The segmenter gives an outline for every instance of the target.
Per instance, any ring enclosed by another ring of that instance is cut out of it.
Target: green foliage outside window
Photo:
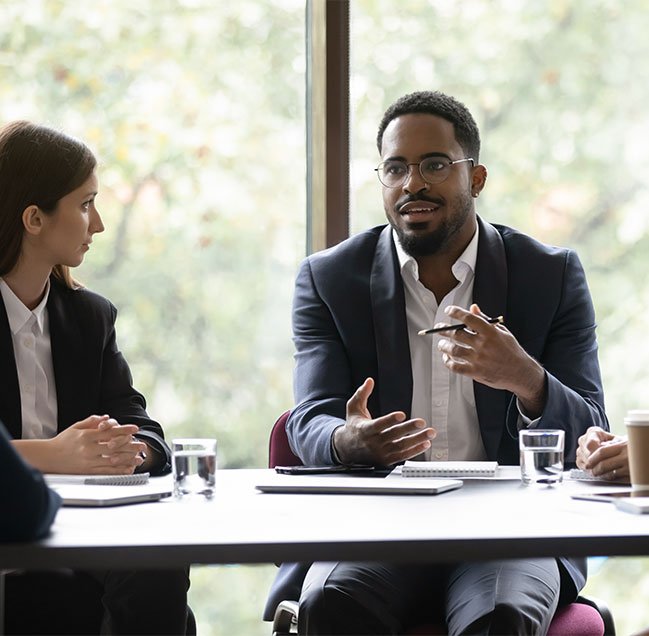
[[[68,0],[10,0],[0,4],[0,122],[22,118],[55,125],[89,142],[101,158],[98,205],[108,229],[96,239],[78,275],[88,286],[109,297],[119,307],[118,337],[140,390],[148,397],[150,413],[162,422],[169,436],[217,436],[221,468],[264,467],[269,426],[277,415],[291,405],[290,303],[296,266],[305,249],[304,1],[300,0],[98,0],[90,4]],[[482,160],[490,177],[477,209],[488,220],[513,225],[544,241],[576,248],[584,263],[596,306],[601,365],[612,429],[622,433],[621,420],[627,408],[642,407],[647,379],[641,335],[649,330],[645,260],[649,238],[649,187],[643,168],[649,157],[647,0],[352,0],[352,168],[353,232],[384,221],[379,186],[372,169],[379,163],[374,138],[384,107],[406,92],[428,88],[443,90],[463,100],[476,116],[483,138]],[[268,634],[270,629],[258,619],[275,566],[193,568],[191,598],[201,634]],[[644,559],[609,559],[589,581],[587,592],[606,599],[614,610],[620,634],[649,623],[644,594],[629,591],[649,589],[649,569]]]
[[[482,137],[481,161],[489,170],[487,185],[477,202],[478,211],[486,220],[514,226],[545,242],[577,249],[584,265],[596,309],[601,366],[608,415],[613,432],[624,434],[622,419],[627,409],[646,408],[649,380],[643,335],[649,330],[647,258],[649,251],[649,182],[643,169],[649,160],[649,79],[647,27],[649,23],[649,3],[645,0],[453,0],[356,0],[352,1],[352,129],[353,231],[384,222],[379,183],[371,170],[380,162],[375,142],[377,124],[386,107],[404,93],[423,89],[440,90],[461,99],[475,115]],[[591,577],[585,591],[610,603],[620,634],[628,634],[649,623],[646,591],[649,587],[649,564],[646,559],[607,559]]]
[[[642,168],[649,159],[648,66],[642,62],[649,54],[646,32],[648,3],[644,0],[555,0],[548,2],[497,0],[466,0],[451,2],[404,0],[397,5],[389,0],[356,0],[352,5],[354,32],[352,101],[353,127],[354,231],[384,221],[378,182],[371,170],[379,161],[375,143],[376,124],[386,106],[404,93],[424,89],[438,89],[462,99],[476,117],[482,136],[481,162],[488,167],[488,184],[477,202],[477,210],[486,220],[512,225],[545,242],[575,248],[583,261],[596,307],[600,356],[609,418],[614,430],[622,433],[622,417],[629,408],[641,408],[648,375],[642,357],[635,355],[639,336],[649,325],[646,311],[647,285],[643,255],[649,244],[649,225],[645,214],[649,200],[649,183]],[[360,45],[372,39],[372,47]]]
[[[150,414],[162,423],[168,436],[216,436],[220,468],[266,467],[268,433],[277,416],[292,405],[290,307],[296,266],[305,253],[305,46],[304,6],[300,0],[219,2],[194,0],[100,0],[90,3],[67,0],[20,0],[0,3],[0,122],[26,118],[58,127],[89,142],[100,158],[98,207],[106,223],[106,233],[97,236],[77,276],[91,288],[109,297],[118,308],[118,341],[132,369],[136,387],[146,395]],[[266,634],[260,617],[275,565],[251,567],[193,568],[190,602],[197,616],[200,634]]]

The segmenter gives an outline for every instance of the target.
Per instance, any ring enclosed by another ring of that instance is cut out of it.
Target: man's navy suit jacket
[[[404,289],[390,226],[378,226],[349,239],[335,247],[310,256],[301,265],[296,282],[293,311],[295,354],[294,392],[296,404],[286,425],[292,450],[306,464],[332,464],[331,439],[334,429],[344,424],[346,402],[367,377],[375,378],[375,387],[367,405],[373,417],[401,410],[410,417],[413,384],[407,329]],[[473,294],[473,299],[488,316],[504,316],[504,323],[525,350],[543,365],[547,379],[547,402],[538,427],[565,430],[566,461],[574,461],[578,438],[590,425],[608,429],[597,355],[595,316],[583,269],[574,250],[548,246],[508,227],[489,224],[479,219],[479,240]],[[503,464],[519,464],[516,398],[509,392],[474,382],[475,401],[482,438],[488,458]],[[270,616],[278,600],[294,598],[305,572],[304,564],[284,564],[278,575],[264,616]],[[572,600],[585,582],[586,559],[559,559],[562,573],[562,600]]]
[[[145,398],[133,388],[131,374],[126,361],[117,347],[114,324],[117,312],[111,302],[86,288],[70,289],[50,276],[50,291],[47,304],[53,365],[56,386],[59,432],[93,414],[108,414],[122,424],[136,424],[140,429],[136,435],[161,453],[163,460],[152,473],[160,474],[170,471],[170,453],[161,426],[147,415]],[[22,423],[20,393],[12,339],[4,303],[0,295],[0,411],[0,417],[12,438],[22,439]]]

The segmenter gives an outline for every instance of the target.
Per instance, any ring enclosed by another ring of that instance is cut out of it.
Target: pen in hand
[[[454,331],[464,329],[468,329],[466,325],[462,323],[458,324],[445,326],[441,327],[428,329],[419,331],[417,335],[425,335],[438,333],[448,331]],[[490,324],[503,323],[503,316],[499,316],[497,317],[488,319],[487,322]]]

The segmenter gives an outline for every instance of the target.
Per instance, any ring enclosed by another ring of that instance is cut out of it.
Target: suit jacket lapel
[[[13,343],[7,315],[2,297],[0,294],[0,417],[12,438],[20,439],[22,435],[22,423],[20,393]]]
[[[57,396],[58,418],[58,432],[62,431],[75,421],[74,408],[83,395],[84,387],[79,384],[84,375],[84,367],[83,346],[81,334],[76,318],[70,311],[65,296],[69,291],[58,283],[52,280],[47,306],[49,317],[52,358]]]
[[[485,223],[478,216],[479,238],[473,294],[473,299],[485,314],[493,317],[501,315],[506,319],[507,301],[507,263],[503,240],[500,234],[492,225]],[[512,395],[506,391],[493,389],[474,381],[474,392],[478,417],[484,445],[489,459],[496,459],[501,437],[505,428],[507,411]]]
[[[501,315],[505,317],[507,302],[507,263],[503,240],[500,234],[492,225],[485,223],[478,216],[479,232],[479,237],[473,295],[474,300],[480,307],[485,314],[493,317]]]
[[[375,392],[378,397],[379,413],[372,413],[373,417],[398,410],[405,411],[410,416],[413,386],[405,308],[405,295],[398,265],[398,261],[391,234],[391,228],[389,225],[384,228],[379,237],[372,266],[370,281],[370,289],[378,368]]]

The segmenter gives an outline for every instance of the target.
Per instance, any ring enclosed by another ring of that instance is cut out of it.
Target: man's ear
[[[477,197],[480,193],[484,187],[487,179],[487,171],[485,166],[479,164],[473,168],[472,177],[471,190],[473,197]]]
[[[43,212],[37,205],[30,205],[23,211],[22,216],[23,225],[26,232],[32,235],[36,235],[40,234],[43,224]]]

